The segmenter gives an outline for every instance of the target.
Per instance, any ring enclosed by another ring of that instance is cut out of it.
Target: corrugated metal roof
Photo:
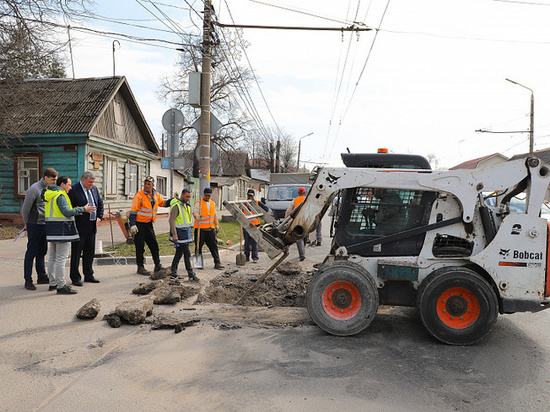
[[[505,160],[507,158],[499,153],[495,153],[493,154],[492,154],[477,158],[466,161],[458,165],[452,167],[448,170],[467,169],[476,169],[479,163],[484,160],[494,157],[501,157]]]
[[[4,83],[0,83],[0,98],[4,103],[3,110],[5,114],[0,125],[0,133],[5,135],[12,134],[17,135],[32,134],[89,133],[98,117],[125,80],[121,77],[112,77],[108,78],[30,80],[15,86]]]
[[[550,149],[548,148],[544,149],[538,150],[533,153],[534,156],[542,160],[545,164],[550,164]],[[529,153],[522,153],[524,154],[519,154],[515,155],[510,159],[513,160],[524,158],[527,158],[529,155]]]

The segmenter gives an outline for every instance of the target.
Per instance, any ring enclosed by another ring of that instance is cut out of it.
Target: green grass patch
[[[221,229],[218,234],[218,238],[224,241],[217,245],[225,247],[236,245],[239,241],[239,233],[240,225],[236,222],[222,223],[220,222]],[[104,247],[104,251],[109,252],[114,252],[114,255],[122,257],[129,256],[135,256],[135,246],[124,243],[113,246]],[[157,234],[157,240],[159,244],[160,254],[162,256],[173,255],[175,249],[173,243],[169,241],[169,233],[163,233],[161,234]],[[150,250],[145,245],[145,256],[151,256]],[[194,242],[189,245],[193,254],[194,253],[195,247]],[[203,247],[203,251],[207,252],[208,250],[205,244]],[[227,246],[227,240],[231,240],[231,244]]]
[[[14,239],[22,228],[23,228],[23,226],[19,226],[15,225],[15,226],[10,225],[6,226],[0,225],[0,240]]]

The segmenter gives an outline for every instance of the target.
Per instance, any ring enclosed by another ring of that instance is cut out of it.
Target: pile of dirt
[[[307,286],[315,272],[311,271],[302,271],[299,266],[295,265],[298,269],[281,265],[280,270],[272,273],[247,296],[241,304],[247,306],[276,307],[306,307],[305,299]],[[259,278],[264,273],[247,270],[232,270],[224,273],[211,280],[210,284],[199,294],[196,303],[224,303],[233,304],[239,300],[243,295]]]

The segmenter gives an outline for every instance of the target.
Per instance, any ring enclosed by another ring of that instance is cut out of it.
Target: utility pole
[[[504,79],[510,82],[530,91],[531,92],[530,109],[530,128],[529,132],[530,136],[529,147],[529,154],[532,155],[534,151],[534,92],[532,89],[521,84],[508,78]]]
[[[280,152],[281,144],[280,139],[277,140],[276,149],[276,173],[280,173],[281,172],[280,167]]]
[[[305,135],[299,138],[298,154],[297,159],[297,172],[299,172],[300,168],[300,164],[301,146],[301,141],[302,139],[311,135],[315,133],[313,132],[310,133]]]
[[[211,63],[211,17],[212,8],[210,0],[204,0],[204,6],[203,29],[202,58],[201,95],[201,119],[200,132],[198,144],[199,150],[199,167],[200,189],[199,197],[201,196],[205,188],[210,186],[210,117]]]

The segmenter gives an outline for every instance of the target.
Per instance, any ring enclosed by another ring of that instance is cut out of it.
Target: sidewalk
[[[26,235],[16,241],[10,240],[0,240],[0,259],[10,266],[19,268],[21,279],[23,278],[22,270],[27,241]],[[103,248],[116,244],[124,243],[126,240],[117,222],[112,220],[111,223],[103,221],[98,227],[96,238],[96,254],[98,245],[101,241]],[[315,263],[322,262],[329,250],[331,241],[329,237],[330,217],[326,215],[323,221],[323,247],[306,247],[306,260],[300,264],[305,267],[311,266]],[[108,257],[95,257],[94,266],[119,265],[135,265],[135,256],[114,258]],[[220,249],[220,257],[223,264],[229,263],[235,265],[236,258],[239,248],[237,243],[232,250]],[[158,215],[154,225],[156,235],[169,232],[168,214]],[[297,246],[292,245],[286,261],[298,262]],[[167,268],[170,264],[174,255],[161,256],[161,263]],[[205,267],[210,267],[212,261],[209,253],[204,253]],[[260,252],[260,260],[264,262],[272,262],[265,253]],[[146,257],[146,264],[152,264],[151,257]],[[228,211],[224,210],[218,213],[222,215],[229,215]],[[183,260],[180,264],[180,272],[183,267]],[[37,274],[33,273],[33,279]],[[70,258],[66,263],[69,264]]]

